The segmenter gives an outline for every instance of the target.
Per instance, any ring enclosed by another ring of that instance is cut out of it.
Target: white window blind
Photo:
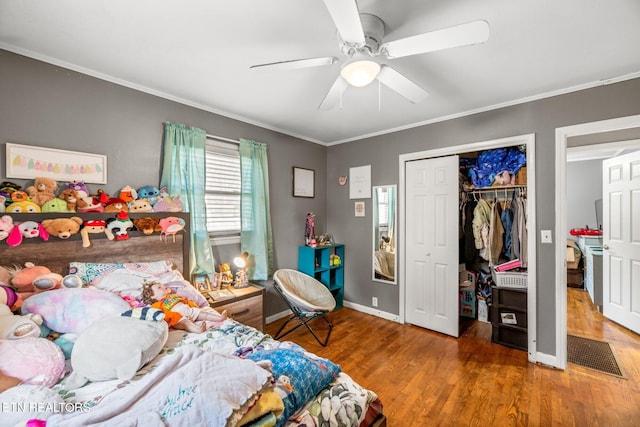
[[[241,175],[239,151],[238,145],[213,139],[207,139],[206,150],[206,192],[205,199],[207,215],[207,230],[211,236],[216,237],[239,235],[241,228],[240,216],[241,182]]]
[[[378,193],[378,225],[383,226],[388,225],[389,219],[389,194],[386,188],[384,189],[377,189]]]

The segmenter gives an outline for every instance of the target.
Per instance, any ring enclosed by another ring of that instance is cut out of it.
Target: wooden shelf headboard
[[[183,219],[186,223],[185,231],[177,234],[174,241],[172,235],[163,240],[158,232],[147,236],[134,229],[129,232],[130,238],[122,241],[110,240],[103,234],[90,234],[91,247],[83,248],[81,237],[79,233],[66,240],[51,235],[48,241],[44,241],[39,238],[24,239],[21,245],[13,247],[7,245],[6,241],[0,241],[0,265],[7,267],[22,265],[29,261],[37,265],[44,265],[54,272],[64,275],[68,274],[70,261],[110,263],[121,262],[126,263],[170,260],[189,281],[190,231],[189,213],[158,212],[160,213],[130,214],[131,220],[148,216],[162,218],[175,216]],[[115,213],[106,214],[100,213],[59,213],[37,214],[19,214],[5,213],[13,218],[14,223],[30,220],[40,222],[44,219],[78,216],[84,220],[93,219],[106,219],[115,217]]]

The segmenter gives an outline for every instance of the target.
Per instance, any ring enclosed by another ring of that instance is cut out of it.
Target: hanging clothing
[[[511,231],[511,245],[512,243],[511,259],[520,259],[520,245],[519,220],[519,212],[521,208],[515,190],[512,199],[511,205],[513,212],[513,223]]]
[[[486,200],[480,198],[474,210],[474,215],[472,224],[475,248],[478,249],[481,257],[488,260],[488,256],[486,252],[488,241],[488,235],[491,213],[491,207]]]
[[[511,259],[512,253],[512,238],[511,234],[513,222],[513,212],[510,203],[507,202],[501,213],[501,222],[504,229],[503,240],[503,253],[505,258]]]
[[[527,224],[527,201],[525,197],[518,197],[519,204],[518,217],[519,240],[520,246],[520,258],[522,262],[522,267],[526,269],[528,261],[527,244],[528,239]]]
[[[463,227],[464,233],[464,260],[468,263],[472,263],[475,261],[477,252],[475,246],[473,226],[474,212],[478,202],[474,200],[468,200],[464,206],[464,223]]]
[[[489,228],[489,241],[487,247],[489,266],[492,266],[498,263],[503,247],[503,239],[504,229],[500,218],[501,216],[501,205],[495,200],[491,207],[491,214]]]

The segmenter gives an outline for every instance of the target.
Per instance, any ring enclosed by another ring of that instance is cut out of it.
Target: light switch
[[[551,230],[541,230],[541,243],[552,243],[552,234]]]

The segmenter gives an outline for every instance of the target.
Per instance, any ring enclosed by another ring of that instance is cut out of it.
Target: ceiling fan
[[[349,86],[362,87],[368,85],[375,79],[404,97],[412,103],[419,103],[429,95],[425,90],[390,66],[373,60],[376,56],[392,59],[456,47],[482,43],[489,39],[489,25],[485,20],[478,20],[472,22],[383,43],[385,24],[379,17],[371,14],[359,13],[356,0],[323,0],[337,28],[340,47],[347,60],[340,73],[318,108],[322,110],[332,109],[340,102],[342,95]],[[287,70],[335,64],[339,60],[336,56],[300,59],[253,65],[249,69]]]

